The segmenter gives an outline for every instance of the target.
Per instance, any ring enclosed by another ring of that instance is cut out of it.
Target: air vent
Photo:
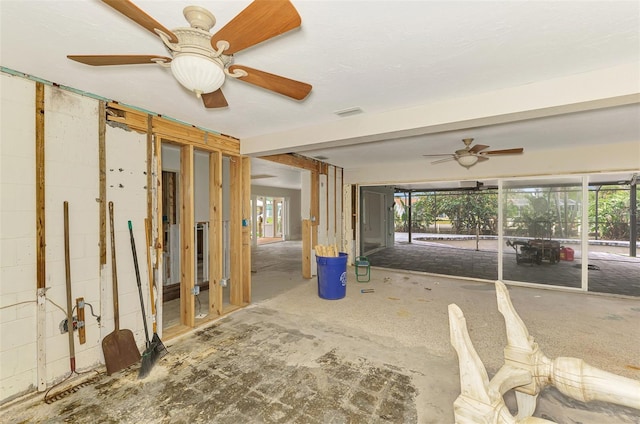
[[[323,161],[329,159],[328,157],[320,155],[321,156],[314,156],[314,160],[315,159]]]
[[[333,113],[341,117],[345,117],[363,113],[363,110],[359,107],[353,107],[349,108],[336,111]]]

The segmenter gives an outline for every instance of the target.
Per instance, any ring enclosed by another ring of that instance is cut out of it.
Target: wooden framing
[[[195,301],[193,293],[193,289],[195,284],[195,272],[194,243],[195,234],[194,227],[194,187],[193,183],[194,155],[194,150],[193,145],[188,144],[181,147],[181,160],[180,175],[182,188],[180,198],[181,219],[180,223],[181,267],[180,298],[180,309],[181,323],[189,327],[195,327]]]
[[[311,263],[311,250],[312,246],[311,239],[311,222],[307,219],[303,219],[302,222],[302,272],[303,278],[309,279],[312,278]]]
[[[103,101],[99,102],[98,117],[98,127],[99,181],[99,234],[100,264],[105,266],[107,262],[106,223],[106,210],[107,206],[106,185],[106,149],[105,145],[106,133],[106,105]]]
[[[162,137],[183,144],[188,144],[202,150],[213,151],[220,151],[227,154],[239,155],[240,151],[240,144],[238,139],[228,136],[213,133],[205,131],[196,127],[170,120],[159,116],[149,115],[146,113],[135,109],[126,107],[114,102],[110,102],[107,106],[110,112],[107,118],[110,121],[121,123],[126,125],[132,129],[144,133],[148,132],[148,119],[151,119],[151,125],[153,133],[157,137]]]
[[[147,136],[147,215],[155,224],[151,226],[151,240],[156,251],[154,269],[162,268],[163,237],[162,230],[164,207],[161,194],[157,194],[157,210],[154,210],[153,189],[162,194],[162,169],[161,148],[163,141],[180,146],[180,193],[179,206],[181,215],[180,226],[181,237],[180,250],[181,269],[180,284],[180,326],[167,332],[169,336],[181,335],[187,328],[195,326],[195,301],[193,293],[196,275],[195,271],[194,188],[194,149],[209,152],[209,193],[210,197],[209,216],[210,223],[209,240],[209,313],[217,316],[251,302],[251,263],[250,228],[243,226],[250,211],[250,159],[241,157],[239,140],[229,136],[209,132],[199,128],[151,114],[110,101],[103,116],[109,121],[120,123]],[[231,217],[230,239],[231,259],[230,280],[231,290],[229,310],[223,310],[223,289],[220,285],[223,267],[222,204],[223,181],[222,170],[222,156],[230,157],[230,195]]]
[[[230,157],[230,248],[231,252],[230,281],[230,301],[231,305],[239,306],[243,306],[243,296],[242,283],[244,280],[242,262],[243,257],[242,252],[242,244],[243,219],[242,208],[243,204],[242,199],[242,189],[243,185],[242,178],[242,162],[239,156]]]
[[[163,217],[164,215],[162,197],[163,190],[162,179],[162,166],[161,143],[160,137],[156,137],[154,140],[154,152],[156,167],[156,180],[154,184],[156,186],[157,194],[157,208],[155,220],[155,224],[151,220],[152,236],[151,234],[152,245],[155,247],[156,259],[154,267],[156,269],[163,269],[162,262],[163,264],[163,245],[164,241],[163,232]],[[157,287],[158,293],[161,292],[160,287]],[[156,281],[160,286],[162,286],[160,282]],[[160,300],[161,302],[162,297],[158,296]]]
[[[46,248],[45,225],[45,107],[44,83],[37,82],[35,88],[35,171],[36,197],[35,201],[36,225],[36,274],[37,296],[37,373],[38,391],[42,392],[46,390],[47,385],[46,352],[47,319],[46,306]]]
[[[209,313],[215,312],[218,316],[223,313],[223,289],[220,284],[222,277],[223,251],[222,218],[222,154],[219,152],[211,152],[209,158],[209,177],[210,181],[209,190],[209,216],[210,222],[209,241],[209,268],[210,272],[209,283]]]
[[[311,246],[316,246],[318,243],[318,232],[320,208],[319,205],[319,172],[315,171],[311,171],[311,203],[310,207],[311,227]]]
[[[241,189],[243,194],[241,199],[242,205],[242,271],[242,304],[249,304],[251,301],[251,276],[250,272],[251,256],[251,228],[249,224],[251,220],[251,203],[250,199],[251,183],[251,162],[249,157],[242,157],[242,187]]]
[[[314,172],[321,172],[322,168],[322,162],[295,154],[291,153],[285,154],[280,154],[264,156],[260,157],[260,159],[268,160],[274,162],[299,168]]]
[[[46,259],[45,204],[45,133],[44,84],[37,81],[35,95],[35,158],[36,162],[35,166],[36,196],[36,274],[37,288],[41,289],[46,287]]]
[[[148,115],[147,123],[146,146],[146,176],[147,184],[146,182],[147,194],[147,219],[151,222],[153,218],[153,192],[150,188],[152,185],[153,149],[153,134],[152,117]],[[147,239],[150,239],[150,234],[147,234]],[[152,231],[150,229],[145,231]]]

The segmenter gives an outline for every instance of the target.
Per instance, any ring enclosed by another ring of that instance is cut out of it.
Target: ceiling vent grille
[[[346,117],[354,115],[363,113],[363,110],[359,107],[353,107],[349,108],[336,111],[333,113],[341,117]]]

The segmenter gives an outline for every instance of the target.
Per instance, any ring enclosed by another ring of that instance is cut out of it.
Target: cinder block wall
[[[35,156],[35,83],[19,78],[0,74],[0,283],[0,360],[0,400],[36,386],[36,348],[35,291],[36,271]]]
[[[100,340],[113,330],[113,307],[110,248],[107,244],[107,265],[100,265],[98,127],[98,113],[99,101],[52,86],[45,86],[45,155],[46,313],[44,318],[37,313],[36,294],[36,255],[35,82],[23,78],[1,74],[0,78],[0,190],[0,309],[0,403],[37,389],[39,379],[45,378],[48,387],[70,373],[68,335],[60,332],[59,325],[66,316],[66,297],[63,219],[63,201],[69,201],[70,231],[70,256],[73,305],[77,297],[83,297],[101,318],[100,322],[86,309],[86,343],[81,345],[74,332],[77,370],[87,369],[104,362]],[[107,126],[106,139],[107,200],[115,203],[115,232],[119,288],[120,326],[133,331],[140,349],[144,346],[143,325],[131,251],[127,221],[133,222],[143,287],[148,287],[146,269],[144,222],[146,215],[146,135]],[[37,323],[39,319],[45,321],[44,356],[44,376],[38,376]],[[107,243],[109,239],[109,227],[107,218]]]

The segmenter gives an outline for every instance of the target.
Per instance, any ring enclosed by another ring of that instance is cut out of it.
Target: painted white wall
[[[162,157],[162,166],[163,170],[167,171],[180,172],[180,148],[175,146],[164,143],[161,147]]]
[[[318,244],[323,245],[329,245],[328,225],[327,202],[327,194],[328,180],[327,175],[320,174],[318,177],[318,181],[319,187],[318,191],[319,195],[319,200],[318,202],[319,206],[318,229]]]
[[[96,309],[100,308],[99,222],[99,186],[97,101],[50,86],[45,86],[45,166],[46,286],[50,288],[45,296],[66,310],[65,268],[63,223],[63,201],[69,201],[70,265],[72,301],[81,296]],[[70,371],[68,341],[68,334],[61,334],[57,326],[66,315],[55,307],[47,312],[46,377],[48,382],[54,381]],[[87,313],[86,321],[87,344],[80,345],[76,334],[76,366],[81,369],[90,367],[99,362],[101,353],[100,342],[100,331],[96,320]],[[21,282],[34,288],[36,284],[34,280]]]
[[[146,240],[144,230],[144,220],[147,214],[146,167],[146,135],[107,125],[106,139],[107,191],[107,200],[114,202],[114,221],[120,321],[120,328],[128,329],[132,331],[139,347],[143,347],[145,338],[131,245],[128,222],[132,222],[146,313],[150,313],[146,259]],[[102,291],[104,300],[102,336],[105,336],[114,330],[114,323],[109,226],[107,224],[107,264],[102,271]],[[147,319],[151,322],[148,314]]]
[[[35,148],[35,82],[0,73],[0,308],[0,384],[0,401],[37,387],[37,371],[34,360],[37,356],[36,335],[36,279]],[[53,314],[55,307],[49,303],[45,307]],[[56,318],[63,318],[62,312]]]
[[[71,288],[73,304],[77,297],[83,297],[101,317],[101,324],[86,310],[86,343],[81,345],[76,331],[74,335],[77,370],[88,369],[103,361],[101,338],[113,330],[113,316],[110,254],[106,265],[102,267],[99,262],[99,216],[98,101],[51,86],[45,86],[45,164],[46,296],[48,300],[45,305],[44,376],[37,376],[38,367],[36,345],[37,321],[36,307],[35,142],[35,82],[2,74],[0,78],[1,178],[0,277],[0,403],[36,389],[41,378],[50,386],[70,373],[68,334],[60,334],[59,325],[66,316],[66,289],[63,220],[63,201],[69,201]],[[107,173],[107,200],[115,203],[115,230],[121,328],[132,329],[140,348],[145,344],[127,220],[132,220],[139,255],[145,253],[144,220],[146,212],[146,136],[134,132],[108,126],[106,131]],[[145,256],[139,256],[141,279],[147,281]]]
[[[226,221],[230,220],[230,215],[231,211],[230,206],[231,187],[230,184],[230,161],[233,160],[237,160],[237,159],[224,156],[222,159],[222,220]]]
[[[209,154],[205,152],[195,151],[194,156],[194,214],[196,222],[209,222]]]

